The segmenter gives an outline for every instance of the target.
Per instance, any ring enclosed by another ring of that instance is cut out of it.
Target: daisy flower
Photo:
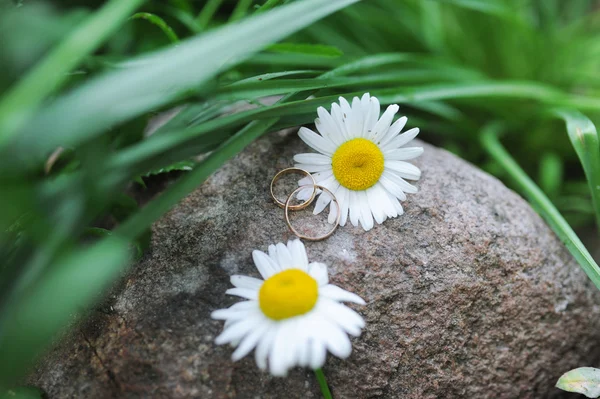
[[[336,197],[341,207],[340,223],[343,227],[348,219],[355,227],[360,223],[365,230],[371,230],[375,221],[380,224],[387,219],[402,215],[404,211],[399,201],[406,200],[406,193],[417,193],[417,188],[405,180],[418,180],[421,175],[420,169],[406,161],[417,157],[423,153],[423,147],[403,147],[418,135],[420,129],[414,128],[400,134],[407,121],[405,116],[392,123],[395,115],[399,109],[398,105],[390,105],[379,119],[380,105],[378,99],[366,93],[360,98],[354,97],[351,105],[343,98],[339,97],[339,104],[333,102],[330,113],[323,107],[318,108],[315,124],[319,134],[305,127],[300,128],[299,135],[304,142],[318,152],[294,155],[295,166],[312,173],[316,182],[330,190]],[[322,212],[331,201],[329,222],[333,224],[337,211],[330,195],[322,192],[315,205],[314,214]],[[307,200],[312,193],[312,188],[300,192],[298,196],[299,200]],[[310,178],[301,179],[299,185],[311,184]]]
[[[247,299],[228,308],[214,311],[211,318],[225,321],[224,331],[214,340],[218,345],[229,343],[238,348],[231,354],[234,361],[241,359],[254,349],[256,363],[261,370],[268,369],[273,376],[285,376],[290,368],[297,366],[319,369],[324,364],[327,351],[340,358],[347,358],[351,352],[351,344],[347,334],[359,336],[365,323],[361,316],[340,302],[344,301],[365,305],[364,301],[358,296],[328,283],[327,265],[316,262],[309,263],[304,245],[297,239],[286,244],[269,245],[268,254],[257,250],[253,251],[253,260],[263,279],[239,275],[231,276],[231,282],[236,288],[227,289],[226,293]]]

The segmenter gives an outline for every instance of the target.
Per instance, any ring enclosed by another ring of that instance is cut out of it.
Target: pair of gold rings
[[[273,178],[271,182],[270,189],[271,196],[277,205],[284,210],[286,223],[291,232],[300,238],[309,241],[317,241],[325,239],[331,236],[339,225],[341,214],[340,204],[334,194],[324,186],[316,184],[314,177],[308,171],[298,168],[293,167],[279,171]],[[326,234],[318,236],[308,236],[301,233],[292,225],[290,220],[289,211],[298,211],[306,208],[314,202],[319,190],[328,194],[332,199],[336,206],[337,214],[334,225]],[[287,174],[299,174],[310,177],[312,184],[304,185],[298,187],[288,196],[285,202],[280,201],[275,195],[274,190],[274,185],[280,178]],[[301,190],[312,188],[312,193],[309,199],[298,205],[290,205],[293,199]]]

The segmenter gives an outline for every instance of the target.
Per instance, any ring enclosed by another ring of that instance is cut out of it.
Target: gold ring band
[[[335,223],[333,227],[327,234],[320,236],[316,237],[312,237],[302,234],[295,229],[292,225],[289,218],[289,211],[291,208],[290,203],[293,197],[301,190],[310,187],[310,185],[305,185],[299,187],[290,194],[287,199],[284,207],[285,213],[285,219],[289,229],[298,237],[305,240],[310,241],[317,241],[325,239],[331,236],[334,232],[338,226],[340,221],[341,215],[341,210],[340,205],[337,199],[333,193],[329,190],[321,185],[314,184],[312,185],[314,193],[319,189],[325,192],[332,197],[332,201],[336,203],[337,214]],[[312,202],[312,198],[309,203]],[[303,206],[305,207],[309,205]],[[314,194],[313,197],[314,200]]]
[[[296,173],[305,175],[310,177],[312,181],[313,191],[311,197],[306,201],[300,204],[296,205],[289,205],[288,208],[294,211],[301,210],[307,207],[314,201],[317,192],[317,188],[316,182],[313,176],[308,171],[299,168],[291,167],[292,168],[287,168],[280,171],[274,176],[271,182],[270,189],[271,196],[275,202],[280,208],[284,208],[287,204],[277,199],[274,193],[274,185],[283,175],[291,173]],[[294,193],[298,191],[300,190],[295,190]]]

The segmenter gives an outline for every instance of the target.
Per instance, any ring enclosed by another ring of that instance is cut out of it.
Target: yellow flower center
[[[378,182],[384,170],[384,157],[382,152],[376,144],[369,140],[362,138],[357,138],[346,142],[339,147],[333,155],[332,160],[332,167],[334,175],[338,182],[343,186],[351,190],[358,191],[366,190]]]
[[[317,301],[318,295],[318,286],[316,280],[303,271],[298,269],[288,269],[272,276],[264,282],[259,292],[259,304],[262,311],[267,317],[276,320],[280,320],[304,314],[308,312],[313,308]]]

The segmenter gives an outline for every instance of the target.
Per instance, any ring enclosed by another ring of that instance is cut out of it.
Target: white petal
[[[225,291],[225,293],[229,295],[237,296],[248,299],[253,300],[257,300],[258,298],[258,290],[254,289],[244,288],[231,288]]]
[[[328,276],[327,267],[325,264],[317,262],[313,262],[309,264],[308,274],[316,280],[319,286],[324,286],[328,284]]]
[[[290,252],[293,259],[293,262],[295,266],[300,268],[305,271],[309,270],[308,269],[308,259],[305,247],[303,243],[299,239],[293,240],[288,241],[287,247]]]
[[[338,301],[349,302],[365,305],[365,301],[357,295],[341,288],[331,284],[319,288],[319,294],[327,297],[334,300]]]
[[[317,201],[315,207],[312,214],[316,215],[320,213],[325,209],[332,199],[332,197],[326,192],[322,192]]]
[[[361,103],[360,98],[354,96],[352,103],[352,111],[347,120],[349,131],[356,137],[361,137],[363,128],[364,121],[364,117]]]
[[[345,226],[348,217],[349,209],[349,190],[342,186],[341,186],[336,193],[336,198],[337,198],[341,208],[340,226]]]
[[[377,191],[372,187],[366,191],[368,203],[371,210],[374,218],[377,223],[380,224],[384,222],[386,218],[385,212],[383,210],[379,200],[377,197]]]
[[[381,139],[388,131],[395,115],[399,109],[398,105],[393,104],[389,106],[376,124],[373,128],[371,132],[370,138],[373,142],[378,143]]]
[[[390,161],[386,160],[384,164],[384,168],[394,171],[401,177],[407,179],[414,180],[418,180],[421,176],[421,172],[419,168],[407,162],[401,161]]]
[[[211,318],[216,320],[239,319],[247,317],[251,312],[258,309],[258,301],[244,301],[235,304],[227,309],[222,309],[216,310],[211,313]]]
[[[275,336],[276,336],[280,326],[279,323],[272,323],[266,332],[260,340],[256,348],[255,355],[255,360],[258,367],[262,370],[266,370],[267,364],[267,357],[273,345]]]
[[[365,325],[364,319],[357,313],[353,310],[344,305],[326,298],[323,298],[318,301],[319,310],[325,313],[329,319],[333,321],[341,327],[348,333],[354,336],[358,336],[361,334],[361,330]]]
[[[376,183],[372,188],[375,192],[380,205],[382,210],[386,216],[392,218],[398,216],[396,209],[389,197],[387,192],[384,187],[379,183],[382,181],[380,177],[380,182]]]
[[[384,136],[380,137],[379,144],[381,147],[385,147],[391,140],[398,136],[398,135],[406,125],[408,118],[404,115],[391,125],[387,132]]]
[[[349,190],[349,212],[350,220],[353,226],[357,227],[359,222],[360,214],[360,206],[357,195],[357,192],[353,190]]]
[[[418,192],[417,187],[407,182],[395,172],[388,170],[384,170],[382,176],[392,181],[396,184],[401,188],[403,192],[412,194]]]
[[[332,165],[321,165],[313,164],[295,163],[294,167],[305,170],[306,171],[310,173],[320,172],[327,171],[332,169]]]
[[[299,137],[309,146],[319,152],[323,154],[331,156],[335,152],[336,148],[332,142],[328,140],[309,129],[304,127],[301,127],[298,133]]]
[[[365,119],[364,132],[364,137],[370,137],[373,130],[376,124],[379,119],[380,113],[380,105],[379,100],[375,97],[371,97],[369,104],[369,112],[367,118]]]
[[[252,289],[259,290],[262,285],[264,281],[259,279],[247,276],[237,275],[233,275],[230,279],[231,283],[236,287],[241,288],[247,288]]]
[[[247,318],[236,322],[225,328],[225,329],[215,340],[216,345],[220,345],[242,339],[248,332],[255,329],[263,320],[263,318],[256,314]]]
[[[334,224],[337,218],[339,205],[338,204],[337,202],[333,201],[331,201],[330,204],[330,210],[328,218],[328,223],[330,224]]]
[[[295,323],[287,321],[279,322],[280,326],[274,339],[273,346],[269,354],[269,370],[272,375],[277,376],[286,376],[288,369],[293,362],[293,359],[290,359],[289,356],[295,356],[294,351],[290,351],[289,348],[294,345],[287,340],[293,333],[295,327]]]
[[[237,348],[232,355],[232,360],[235,361],[239,360],[245,356],[253,349],[254,349],[264,334],[271,326],[271,321],[265,318],[262,323],[258,324],[256,328],[249,332],[240,342]]]
[[[392,139],[388,142],[384,143],[382,142],[380,145],[384,152],[398,148],[406,144],[412,140],[417,136],[419,132],[419,128],[413,128],[399,135]]]
[[[401,148],[388,151],[384,153],[384,157],[386,161],[390,160],[394,160],[401,161],[410,160],[416,158],[421,155],[424,151],[423,147],[408,147],[404,148]]]
[[[406,195],[403,191],[401,187],[393,181],[389,179],[385,176],[381,176],[379,183],[380,184],[391,194],[396,198],[403,201],[406,200]]]
[[[316,127],[323,136],[327,136],[334,144],[339,145],[344,141],[343,136],[341,131],[337,125],[333,117],[327,112],[325,108],[321,107],[317,109],[319,123]]]
[[[306,153],[302,154],[298,154],[293,157],[294,161],[298,163],[308,164],[321,165],[331,165],[331,158],[327,156],[321,154],[313,153]]]
[[[282,243],[278,243],[276,246],[277,260],[279,265],[283,270],[295,267],[291,254],[286,245]]]
[[[324,364],[326,359],[326,347],[324,343],[319,340],[312,340],[310,346],[310,366],[313,370],[321,368]]]
[[[318,333],[320,338],[324,341],[328,350],[334,355],[343,359],[347,358],[350,354],[352,349],[350,341],[347,335],[343,332],[341,328],[318,313],[320,319],[318,323],[319,327]]]
[[[360,206],[361,217],[360,218],[361,224],[364,230],[367,231],[371,230],[374,226],[372,213],[369,204],[366,191],[361,191],[356,193],[359,200]]]
[[[341,108],[337,103],[332,103],[331,114],[342,135],[343,140],[346,141],[351,138],[346,128],[343,115],[344,113]]]
[[[277,264],[267,255],[261,251],[254,250],[252,254],[254,262],[259,272],[264,279],[266,279],[270,277],[281,270]]]

